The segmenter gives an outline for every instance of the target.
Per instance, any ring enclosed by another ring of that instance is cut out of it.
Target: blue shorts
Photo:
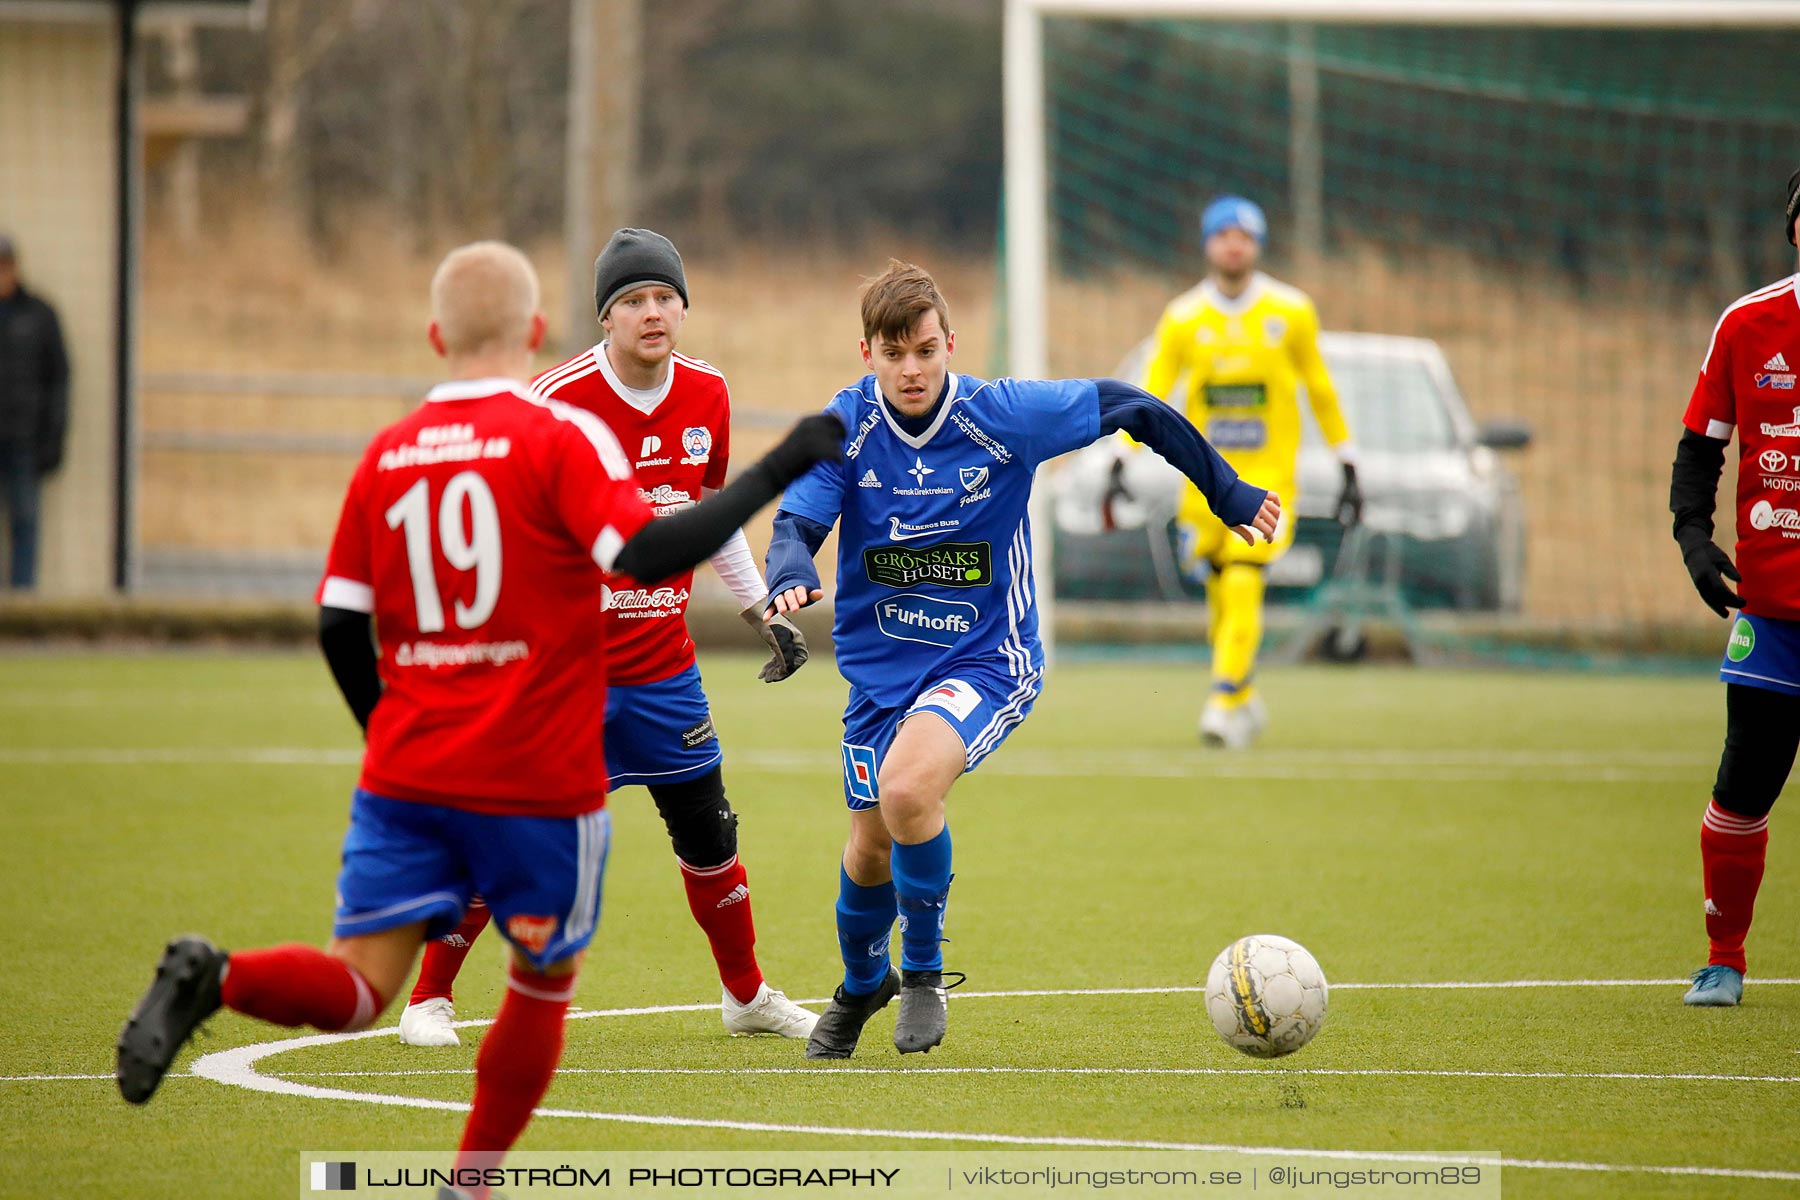
[[[962,738],[966,754],[965,772],[972,771],[1020,724],[1031,709],[1041,689],[1041,672],[1016,676],[1000,664],[967,663],[950,668],[907,705],[880,707],[853,687],[844,717],[843,778],[847,806],[853,811],[874,808],[879,804],[878,772],[901,724],[915,713],[928,712],[943,719]]]
[[[632,785],[688,782],[708,773],[720,764],[722,757],[697,665],[670,678],[652,683],[611,687],[608,693],[604,734],[609,790]]]
[[[1733,621],[1720,671],[1721,681],[1755,687],[1800,697],[1800,622],[1759,616],[1740,612]]]
[[[433,804],[394,800],[359,789],[354,792],[349,830],[344,841],[333,933],[341,938],[370,934],[425,920],[427,940],[439,938],[457,926],[472,895],[484,897],[503,936],[541,970],[586,948],[596,929],[601,905],[601,888],[610,842],[610,815],[603,809],[577,817],[532,817],[476,813]]]

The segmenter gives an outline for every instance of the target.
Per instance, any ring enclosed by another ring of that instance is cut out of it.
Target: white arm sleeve
[[[743,609],[761,603],[769,596],[766,583],[745,535],[740,528],[708,559],[714,570],[731,591]],[[708,495],[714,489],[706,489]]]

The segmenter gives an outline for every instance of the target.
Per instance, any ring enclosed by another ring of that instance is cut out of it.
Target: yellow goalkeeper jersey
[[[1328,444],[1338,449],[1351,437],[1318,348],[1318,317],[1312,301],[1301,291],[1258,272],[1239,296],[1229,299],[1208,279],[1170,303],[1160,320],[1144,382],[1146,390],[1181,407],[1185,380],[1185,413],[1244,478],[1260,486],[1276,489],[1291,509],[1301,432],[1297,389],[1304,384],[1311,409]],[[1210,512],[1197,488],[1188,487],[1180,514],[1184,521],[1196,520]]]

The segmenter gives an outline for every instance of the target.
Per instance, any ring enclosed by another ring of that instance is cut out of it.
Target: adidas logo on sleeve
[[[1790,370],[1783,354],[1779,352],[1763,365],[1764,371],[1776,371],[1785,372]]]

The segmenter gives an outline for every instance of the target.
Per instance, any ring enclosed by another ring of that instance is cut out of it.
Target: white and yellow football
[[[1222,1039],[1235,1048],[1256,1058],[1275,1058],[1297,1051],[1315,1036],[1325,1020],[1328,1004],[1328,984],[1316,959],[1301,945],[1281,936],[1261,934],[1240,938],[1222,951],[1212,963],[1206,986],[1206,1009]]]

